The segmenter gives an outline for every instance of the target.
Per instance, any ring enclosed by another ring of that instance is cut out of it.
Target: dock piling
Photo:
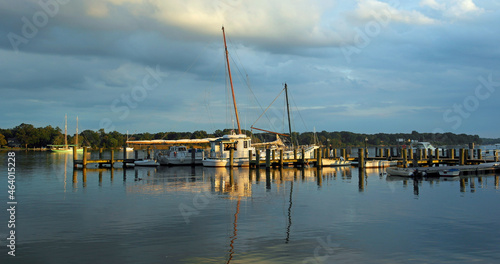
[[[359,148],[358,151],[358,160],[359,168],[364,168],[365,166],[365,158],[364,153],[365,155],[365,149],[363,148]]]
[[[83,153],[82,164],[83,168],[85,169],[87,165],[87,149],[85,146],[83,149]]]
[[[76,163],[77,159],[77,149],[75,148],[73,148],[73,167],[76,168],[77,168],[77,161]]]
[[[233,168],[234,164],[234,148],[230,148],[230,167]]]
[[[280,149],[279,158],[279,167],[282,168],[283,168],[283,149]]]
[[[125,146],[127,145],[123,146],[123,162],[122,166],[125,170],[126,166],[126,162],[125,162],[127,158],[127,154],[126,150],[127,146]]]
[[[270,149],[266,149],[266,169],[269,169],[271,164],[271,160],[270,162],[271,156],[271,151]]]
[[[195,164],[196,154],[196,150],[195,148],[191,148],[191,165],[194,166]]]

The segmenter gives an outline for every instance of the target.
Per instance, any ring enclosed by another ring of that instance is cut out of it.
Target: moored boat
[[[440,177],[452,177],[459,176],[460,174],[460,170],[455,168],[453,168],[444,170],[438,172]]]
[[[204,155],[204,151],[201,149],[189,149],[185,146],[171,146],[168,151],[164,152],[159,152],[156,157],[160,165],[201,165],[203,161]],[[194,153],[194,164],[193,161],[193,151]]]
[[[160,165],[156,160],[152,159],[145,159],[141,160],[138,160],[134,161],[135,166],[158,166]]]
[[[230,166],[231,152],[231,148],[233,151],[233,166],[240,167],[249,167],[249,150],[252,150],[252,153],[255,153],[255,148],[251,146],[251,138],[244,134],[233,134],[231,135],[225,135],[222,137],[211,142],[211,147],[210,151],[209,156],[202,161],[203,166],[212,167],[223,167]]]

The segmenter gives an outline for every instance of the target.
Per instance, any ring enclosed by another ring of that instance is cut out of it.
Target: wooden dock
[[[441,165],[475,165],[488,162],[500,162],[499,153],[495,150],[492,151],[492,155],[488,158],[483,157],[480,150],[470,149],[446,149],[433,151],[431,150],[426,151],[420,150],[409,151],[408,149],[395,149],[390,147],[382,148],[384,147],[376,148],[375,156],[368,156],[367,148],[359,148],[357,157],[350,157],[351,150],[346,148],[338,149],[334,149],[322,148],[316,149],[311,158],[305,158],[304,149],[294,149],[292,158],[284,158],[283,150],[277,150],[265,149],[263,154],[260,150],[256,150],[255,159],[251,150],[249,152],[249,167],[252,168],[264,167],[268,168],[277,167],[299,167],[314,166],[320,168],[334,161],[349,161],[361,168],[366,168],[370,162],[377,161],[389,161],[400,167],[435,167]],[[92,160],[87,158],[87,149],[83,148],[83,158],[80,160],[77,159],[76,149],[73,149],[73,160],[74,168],[85,168],[90,164],[98,164],[98,167],[112,167],[117,163],[122,163],[122,167],[132,164],[139,158],[136,150],[134,159],[127,159],[126,149],[123,150],[123,159],[114,159],[114,152],[112,149],[110,159],[106,159],[102,158],[102,148],[99,154],[99,158]],[[385,167],[382,164],[377,167]]]
[[[123,150],[123,159],[114,159],[114,152],[112,149],[110,159],[102,159],[102,149],[100,150],[99,155],[99,159],[92,160],[87,158],[87,148],[83,148],[83,155],[81,160],[77,159],[76,147],[73,150],[73,166],[75,169],[82,168],[86,168],[90,164],[97,164],[99,168],[107,167],[114,168],[115,163],[122,163],[122,168],[126,168],[128,164],[132,164],[138,159],[126,159],[127,156],[125,147]]]

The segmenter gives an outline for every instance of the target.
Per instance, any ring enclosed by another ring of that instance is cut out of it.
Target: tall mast
[[[238,134],[241,134],[241,130],[239,121],[239,117],[235,97],[232,79],[231,74],[230,66],[229,62],[228,53],[225,36],[224,27],[222,27],[224,41],[226,60],[227,61],[228,73],[231,87],[233,102],[235,111],[235,115],[237,123],[238,129]]]
[[[67,144],[67,114],[65,114],[65,139],[64,144],[66,149],[68,147]]]
[[[292,148],[294,145],[293,137],[292,133],[290,117],[290,113],[288,97],[287,85],[285,82],[285,94],[287,107],[288,121],[290,137],[290,139],[292,143]]]
[[[78,132],[79,134],[78,127],[78,117],[77,115],[76,122],[76,128],[75,143],[75,147],[78,148],[78,143],[79,145],[78,140]]]

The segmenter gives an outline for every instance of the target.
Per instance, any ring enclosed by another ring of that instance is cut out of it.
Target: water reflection
[[[475,177],[409,179],[389,177],[382,170],[350,168],[323,168],[252,170],[244,168],[220,169],[197,167],[175,167],[72,170],[71,156],[19,152],[19,193],[22,197],[22,212],[19,216],[19,241],[20,263],[36,263],[43,259],[48,263],[91,263],[96,261],[114,263],[343,263],[403,263],[407,261],[428,263],[473,262],[495,263],[500,257],[497,246],[500,242],[499,232],[491,227],[500,220],[500,213],[493,209],[499,193],[499,175],[483,175]],[[0,264],[6,262],[0,255]],[[82,251],[93,253],[80,255]]]
[[[403,186],[407,186],[411,182],[413,185],[414,196],[419,196],[419,188],[423,183],[427,183],[432,186],[441,182],[459,182],[459,189],[458,189],[460,193],[467,193],[465,192],[475,193],[479,189],[486,188],[488,187],[487,180],[489,178],[493,178],[494,184],[495,189],[499,189],[499,175],[492,174],[488,175],[483,174],[481,175],[471,175],[451,177],[417,177],[415,178],[411,177],[387,176],[386,180],[390,182],[402,182]],[[477,179],[477,185],[475,184]]]

